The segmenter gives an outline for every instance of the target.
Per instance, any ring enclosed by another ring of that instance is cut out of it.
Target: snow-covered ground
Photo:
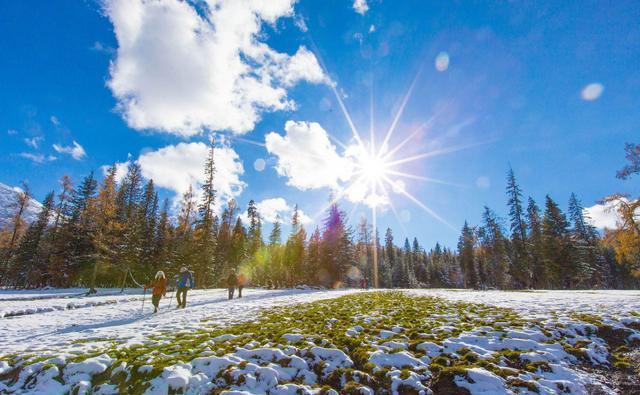
[[[250,320],[262,309],[296,303],[302,303],[342,296],[359,290],[277,290],[247,289],[242,299],[228,300],[226,290],[189,291],[187,310],[177,309],[175,300],[170,300],[170,293],[161,301],[159,314],[151,314],[152,305],[148,294],[142,311],[142,289],[126,289],[123,294],[116,289],[99,289],[99,294],[92,296],[84,296],[85,289],[54,289],[38,291],[22,291],[0,290],[0,343],[4,354],[28,351],[85,348],[95,345],[84,341],[91,340],[128,339],[132,342],[138,342],[155,333],[167,331],[172,332],[199,328],[206,324],[226,325],[244,320]],[[412,295],[441,297],[449,300],[485,304],[500,307],[512,308],[527,318],[548,317],[551,312],[564,316],[574,313],[592,314],[608,317],[640,311],[640,291],[531,291],[523,292],[450,290],[444,289],[406,290]]]
[[[97,296],[80,296],[81,289],[32,292],[1,290],[0,295],[0,354],[42,350],[47,351],[85,349],[100,345],[87,340],[127,339],[132,343],[141,341],[153,334],[168,331],[172,332],[199,328],[206,324],[225,325],[254,318],[261,309],[291,304],[308,302],[342,296],[356,291],[353,290],[276,290],[246,289],[242,299],[227,300],[227,290],[195,290],[188,293],[188,305],[186,309],[176,309],[176,301],[170,299],[170,292],[160,303],[160,313],[152,314],[151,296],[147,293],[143,311],[141,290],[127,290],[123,295],[114,289],[100,289]]]
[[[546,290],[512,292],[506,291],[482,291],[439,289],[421,289],[408,291],[412,294],[423,296],[431,296],[442,297],[449,300],[486,304],[499,307],[512,308],[522,315],[529,316],[544,316],[553,311],[565,313],[600,314],[616,315],[625,314],[633,311],[640,312],[640,291],[634,290],[598,290],[568,291]]]
[[[443,393],[465,389],[472,394],[549,394],[628,393],[640,387],[630,367],[627,357],[640,343],[640,291],[531,291],[519,292],[448,290],[402,290],[403,294],[365,294],[359,290],[275,290],[247,289],[242,299],[227,300],[226,290],[190,291],[187,309],[176,309],[176,300],[162,299],[159,314],[152,314],[149,294],[141,312],[143,295],[139,289],[129,289],[123,294],[113,289],[103,289],[95,296],[81,296],[82,289],[22,291],[0,290],[0,393],[59,393],[92,391],[96,393],[167,393],[173,390],[196,394],[226,388],[236,391],[225,394],[339,394],[319,391],[322,384],[336,389],[349,384],[362,394]],[[252,324],[262,310],[322,300],[326,301],[310,309],[301,305]],[[607,373],[624,371],[627,388]],[[31,355],[24,364],[17,358],[2,360],[6,354]],[[215,335],[201,330],[221,326]],[[146,385],[145,389],[135,390],[138,380]],[[124,349],[143,350],[119,354]],[[346,295],[353,295],[336,301],[331,300]],[[20,370],[18,378],[10,373]]]

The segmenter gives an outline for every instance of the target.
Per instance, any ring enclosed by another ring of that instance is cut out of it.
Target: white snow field
[[[188,309],[176,309],[176,301],[171,299],[171,292],[161,301],[159,314],[152,314],[151,298],[148,290],[143,310],[143,294],[141,289],[128,289],[122,294],[117,289],[99,289],[96,296],[80,296],[86,288],[38,292],[0,291],[0,355],[19,352],[84,351],[101,346],[100,342],[113,339],[135,343],[143,341],[153,334],[168,331],[172,332],[199,328],[207,324],[224,325],[254,318],[260,310],[283,305],[308,302],[341,296],[354,292],[354,290],[274,290],[246,289],[242,299],[228,300],[226,289],[188,291]]]
[[[159,314],[154,314],[147,294],[143,313],[141,290],[127,290],[124,295],[113,289],[102,289],[97,296],[79,296],[80,290],[16,291],[0,290],[0,393],[31,394],[172,394],[349,394],[619,394],[640,393],[638,365],[640,348],[640,291],[533,291],[519,292],[447,290],[403,290],[399,292],[365,292],[358,290],[276,290],[246,289],[242,299],[227,300],[226,290],[191,291],[186,309],[175,309],[175,300],[162,299]]]

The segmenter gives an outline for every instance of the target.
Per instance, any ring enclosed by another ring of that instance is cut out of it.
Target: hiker
[[[152,288],[152,303],[154,307],[153,313],[157,313],[159,307],[159,303],[162,297],[166,296],[167,280],[163,271],[158,271],[155,276],[154,280],[148,284],[143,287],[145,291],[150,288]]]
[[[238,297],[238,298],[242,298],[242,291],[245,286],[246,286],[247,282],[247,278],[245,274],[244,273],[240,273],[237,277]]]
[[[187,300],[187,292],[189,288],[193,288],[194,285],[192,273],[185,267],[182,267],[176,281],[177,290],[176,295],[178,305],[177,308],[185,308]]]
[[[360,280],[360,288],[364,290],[365,288],[366,290],[366,278],[362,277]]]
[[[238,279],[236,275],[235,269],[231,269],[230,273],[227,279],[228,293],[228,298],[229,300],[233,299],[234,292],[236,287],[238,283]]]

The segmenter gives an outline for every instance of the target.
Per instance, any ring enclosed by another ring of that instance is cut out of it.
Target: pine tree
[[[430,287],[430,281],[426,263],[426,255],[423,250],[418,241],[417,238],[414,237],[412,245],[412,257],[414,264],[414,269],[417,286],[424,287]]]
[[[216,245],[217,241],[214,229],[214,208],[216,195],[216,191],[214,187],[214,180],[216,171],[215,164],[215,142],[212,138],[210,145],[207,159],[204,168],[204,182],[201,187],[201,199],[198,208],[198,217],[195,226],[195,231],[194,238],[197,260],[195,268],[196,274],[195,279],[196,287],[201,288],[213,285],[214,277],[218,276],[221,279],[223,272],[223,266],[226,261],[220,261],[216,262],[216,255],[221,256],[215,252],[221,248]],[[230,229],[231,223],[229,220],[225,229],[229,234],[228,240],[230,241]],[[229,244],[222,247],[228,249]]]
[[[157,263],[153,261],[153,254],[155,235],[158,219],[158,199],[153,180],[149,180],[144,188],[138,212],[137,221],[137,231],[140,241],[139,245],[140,251],[140,258],[139,262],[141,271],[150,277],[155,274],[157,267]]]
[[[257,250],[263,246],[262,234],[261,227],[261,220],[254,201],[250,200],[248,204],[247,213],[248,218],[249,222],[248,235],[248,252],[251,257],[257,252]]]
[[[511,262],[511,271],[515,285],[519,288],[527,288],[531,286],[531,273],[526,241],[526,223],[524,217],[524,211],[522,205],[522,192],[518,185],[512,168],[510,166],[507,177],[507,190],[511,235],[511,239],[513,248],[513,252]]]
[[[370,283],[371,283],[373,276],[373,244],[372,240],[371,227],[368,223],[365,217],[361,217],[358,227],[358,239],[356,247],[359,270],[362,276]]]
[[[222,285],[226,275],[231,268],[235,268],[238,262],[232,262],[230,258],[233,246],[232,245],[232,235],[237,209],[236,201],[232,199],[227,202],[227,206],[223,211],[220,224],[217,235],[216,244],[216,269],[215,273],[219,283]]]
[[[463,286],[466,288],[475,288],[478,286],[477,281],[477,275],[475,265],[474,248],[475,242],[475,238],[473,230],[466,221],[465,221],[458,244],[458,251],[463,278]]]
[[[393,275],[398,272],[396,267],[397,261],[396,250],[395,250],[393,234],[391,229],[387,228],[385,232],[384,258],[384,273],[383,277],[384,277],[383,283],[385,287],[397,287],[397,276]]]
[[[194,239],[194,230],[193,226],[196,220],[197,214],[196,203],[192,187],[190,186],[183,195],[180,204],[180,212],[177,221],[176,235],[175,263],[176,267],[180,267],[195,268],[195,281],[201,283],[204,276],[205,266],[207,262],[204,264],[197,260],[197,255],[198,251]]]
[[[304,279],[310,284],[317,284],[318,279],[317,274],[319,273],[321,262],[321,234],[319,228],[316,228],[309,238],[308,246],[306,250],[304,274]]]
[[[590,287],[596,270],[597,258],[597,234],[594,228],[590,225],[585,217],[584,210],[581,203],[573,192],[569,201],[569,217],[573,226],[571,230],[572,251],[571,261],[576,271],[572,280],[573,287]]]
[[[542,228],[542,252],[547,272],[550,276],[551,282],[554,287],[567,289],[571,287],[573,278],[576,272],[571,263],[570,243],[569,239],[568,224],[566,217],[555,202],[547,195],[546,197],[545,210]]]
[[[543,289],[549,287],[549,280],[543,255],[542,228],[542,223],[540,210],[535,201],[530,197],[528,198],[527,217],[526,215],[528,234],[527,238],[528,244],[528,249],[530,256],[532,275],[532,282],[531,286],[536,289]]]
[[[482,268],[486,273],[486,277],[491,286],[501,289],[506,289],[509,285],[509,279],[507,275],[509,269],[514,275],[519,275],[523,278],[523,274],[516,272],[521,266],[513,265],[509,268],[506,244],[507,243],[500,220],[492,209],[486,206],[483,215],[483,224],[480,234],[480,242],[486,258],[486,267],[483,262]],[[483,285],[481,281],[479,285]]]
[[[140,165],[135,162],[130,164],[118,191],[117,201],[119,221],[123,224],[118,266],[122,272],[121,289],[123,293],[131,269],[137,267],[140,261],[141,255],[142,234],[139,214],[139,210],[142,193],[142,174]]]
[[[287,275],[286,276],[290,286],[303,282],[303,273],[304,267],[303,263],[306,238],[306,233],[301,223],[299,210],[297,204],[295,204],[291,220],[291,232],[286,243],[284,254],[284,264]]]
[[[173,229],[169,217],[168,208],[169,204],[168,199],[165,199],[160,214],[154,240],[153,256],[153,260],[158,267],[168,268],[175,273],[177,273],[178,269],[173,261],[171,241],[172,243],[173,236]]]
[[[95,227],[94,215],[96,211],[93,207],[97,184],[92,171],[71,194],[69,209],[69,214],[65,217],[54,247],[55,260],[52,259],[52,285],[59,287],[68,287],[77,281],[77,277],[85,270],[93,267],[93,262],[95,258],[95,248],[93,242]]]
[[[345,213],[339,209],[338,205],[334,202],[329,207],[324,222],[324,228],[322,237],[321,252],[321,270],[327,286],[335,287],[344,279],[348,269],[353,264],[355,259],[352,247],[350,231],[347,227],[345,220]]]
[[[229,259],[233,268],[237,269],[246,258],[246,242],[247,238],[245,229],[243,225],[240,217],[238,216],[233,230],[230,255]]]
[[[275,222],[273,224],[272,229],[269,235],[269,245],[271,246],[280,245],[281,243],[281,233],[282,235],[281,228],[281,220],[279,215],[277,215],[276,218]]]

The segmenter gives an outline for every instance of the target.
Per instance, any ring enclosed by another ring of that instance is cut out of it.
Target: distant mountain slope
[[[17,209],[17,195],[19,191],[19,188],[11,187],[0,182],[0,229],[4,227],[8,223],[15,214]],[[29,223],[35,220],[42,206],[41,203],[34,199],[31,199],[25,211],[23,218]]]

